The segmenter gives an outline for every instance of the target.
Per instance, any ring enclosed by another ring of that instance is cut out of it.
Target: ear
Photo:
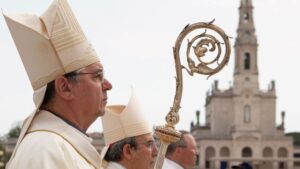
[[[64,99],[66,100],[70,100],[73,98],[72,91],[71,93],[72,89],[72,85],[73,87],[72,83],[69,82],[67,78],[63,76],[60,76],[55,79],[55,88],[57,95],[58,95]]]
[[[183,149],[181,147],[177,147],[175,150],[174,154],[176,155],[174,156],[180,156],[182,152]]]
[[[132,158],[132,148],[130,144],[125,144],[123,147],[123,158],[128,159],[126,160],[131,160]]]

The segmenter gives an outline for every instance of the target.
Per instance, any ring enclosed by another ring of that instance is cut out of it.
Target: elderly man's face
[[[181,156],[180,161],[181,165],[185,167],[184,168],[188,169],[193,167],[195,164],[197,156],[195,155],[197,154],[196,143],[194,137],[190,134],[185,134],[184,136],[184,140],[186,144],[186,147],[177,147],[182,149],[180,156]]]
[[[93,64],[88,66],[80,71],[79,72],[78,74],[82,76],[78,76],[79,80],[79,82],[77,86],[76,95],[81,111],[87,113],[86,116],[91,116],[96,117],[101,116],[103,115],[105,111],[105,107],[107,103],[107,91],[111,89],[112,87],[111,83],[107,80],[104,77],[104,72],[102,64],[99,62]]]
[[[133,150],[132,159],[132,169],[153,169],[155,161],[155,157],[157,156],[158,150],[153,138],[152,134],[144,134],[146,135],[137,136],[136,138],[137,146],[135,150]]]

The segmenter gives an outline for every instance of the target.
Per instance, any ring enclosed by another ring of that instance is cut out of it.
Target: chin
[[[100,109],[99,111],[98,109],[97,115],[99,116],[103,116],[105,114],[105,110]]]

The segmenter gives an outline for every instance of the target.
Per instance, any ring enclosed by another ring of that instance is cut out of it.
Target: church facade
[[[261,90],[259,87],[259,72],[257,62],[257,51],[258,45],[254,25],[252,0],[241,0],[239,11],[239,21],[234,48],[235,52],[235,59],[233,81],[233,85],[225,90],[218,89],[218,81],[215,81],[211,90],[207,95],[205,107],[205,126],[199,126],[199,111],[198,114],[198,120],[196,124],[191,124],[191,131],[197,142],[199,153],[199,169],[228,169],[232,166],[244,162],[250,162],[255,169],[294,169],[294,150],[292,138],[288,137],[284,135],[284,119],[285,113],[282,111],[282,123],[276,127],[276,91],[275,82],[271,81],[267,90]]]

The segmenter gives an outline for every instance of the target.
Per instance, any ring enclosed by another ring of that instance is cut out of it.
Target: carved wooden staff
[[[179,121],[179,116],[178,112],[180,108],[180,104],[181,100],[183,87],[182,74],[182,69],[185,69],[191,77],[196,73],[210,76],[218,72],[228,63],[230,55],[231,49],[229,38],[224,32],[224,31],[217,26],[213,24],[214,20],[208,23],[201,22],[186,26],[179,35],[173,48],[173,53],[175,61],[176,71],[176,93],[174,98],[173,105],[170,110],[166,117],[166,124],[163,126],[158,126],[154,129],[156,134],[160,140],[160,146],[157,159],[155,165],[154,169],[161,169],[164,161],[166,151],[169,144],[176,141],[180,140],[180,132],[176,131],[175,126]],[[193,32],[198,31],[203,31],[190,39],[192,40],[188,40],[186,52],[188,67],[181,65],[180,56],[180,51],[181,45],[184,39]],[[217,56],[207,61],[203,59],[207,52],[213,52]],[[220,41],[213,35],[207,33],[207,30],[211,31],[216,34],[221,41]],[[199,61],[197,62],[193,61],[191,51],[193,51],[193,56]],[[222,50],[226,52],[222,54]]]

